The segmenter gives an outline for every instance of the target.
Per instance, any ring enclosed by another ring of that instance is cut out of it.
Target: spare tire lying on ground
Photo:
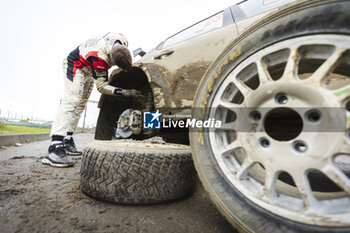
[[[175,144],[148,143],[137,141],[95,141],[89,144],[84,150],[82,158],[81,175],[81,188],[83,192],[92,197],[98,199],[116,203],[133,204],[147,204],[167,201],[176,199],[191,194],[194,190],[196,179],[196,173],[191,155],[191,151],[188,146]]]

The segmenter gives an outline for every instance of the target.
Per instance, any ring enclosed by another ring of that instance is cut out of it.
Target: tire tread
[[[167,150],[158,151],[157,149],[144,147],[141,151],[131,147],[123,147],[123,144],[116,142],[115,150],[109,145],[105,148],[99,144],[93,143],[87,146],[83,153],[81,172],[81,189],[88,195],[98,199],[116,203],[133,204],[146,204],[166,201],[176,199],[192,193],[194,189],[196,178],[196,174],[190,151],[171,147]],[[121,146],[123,150],[118,150]]]

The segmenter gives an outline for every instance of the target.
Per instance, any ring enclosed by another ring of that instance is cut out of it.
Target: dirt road
[[[25,144],[21,147],[10,147],[0,149],[0,232],[131,232],[195,232],[206,233],[219,232],[236,232],[218,212],[210,200],[200,183],[192,196],[173,202],[159,205],[137,206],[117,205],[94,200],[82,193],[79,187],[79,173],[81,161],[80,157],[76,159],[77,164],[72,168],[60,169],[42,165],[40,161],[43,154],[46,153],[50,141],[43,141]],[[75,137],[78,148],[82,149],[89,141],[93,140],[93,134],[80,134]]]

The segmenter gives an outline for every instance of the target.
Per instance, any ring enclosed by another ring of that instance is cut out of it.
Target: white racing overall
[[[84,110],[92,90],[94,82],[96,83],[96,87],[102,94],[113,95],[115,88],[107,84],[108,78],[108,70],[112,65],[109,54],[115,42],[118,42],[123,45],[127,46],[127,39],[121,34],[116,34],[108,33],[101,36],[90,39],[71,52],[68,57],[64,59],[63,65],[64,77],[64,94],[52,126],[51,132],[51,136],[55,135],[64,136],[69,132],[73,132],[77,126],[81,115]]]

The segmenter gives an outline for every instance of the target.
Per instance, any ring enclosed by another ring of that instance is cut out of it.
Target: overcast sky
[[[130,52],[141,46],[146,52],[171,35],[235,3],[235,0],[181,0],[173,1],[149,0],[145,1],[139,0],[125,1],[113,0],[62,0],[58,1],[38,0],[13,0],[0,2],[0,23],[1,39],[0,48],[2,55],[0,59],[1,72],[0,79],[0,104],[1,116],[7,116],[9,112],[13,114],[37,117],[48,120],[53,120],[60,100],[63,94],[63,79],[62,62],[64,57],[81,43],[92,37],[108,32],[121,32],[128,38]],[[89,124],[95,123],[97,112],[96,105],[89,104],[88,119]],[[99,95],[95,89],[90,100],[99,100]]]

